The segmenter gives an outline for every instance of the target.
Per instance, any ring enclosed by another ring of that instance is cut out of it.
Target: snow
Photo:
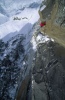
[[[44,43],[50,40],[48,36],[47,35],[43,35],[45,34],[43,33],[38,32],[37,36],[35,35],[34,34],[31,41],[33,48],[34,49],[32,50],[37,51],[37,45],[40,43]],[[38,25],[37,26],[38,28]],[[52,40],[52,39],[51,38],[51,40]]]
[[[50,40],[54,42],[54,39],[50,38],[52,39]]]
[[[37,44],[39,42],[40,43],[44,43],[50,40],[49,39],[49,38],[46,34],[45,36],[41,34],[38,34],[37,39],[36,37]]]
[[[38,9],[28,9],[27,7],[24,11],[22,11],[20,14],[10,17],[10,19],[9,19],[10,20],[1,25],[0,25],[0,37],[1,39],[4,38],[5,36],[8,35],[6,40],[7,42],[8,38],[12,37],[20,33],[22,34],[26,34],[27,33],[27,30],[29,32],[31,29],[33,27],[34,23],[36,23],[38,20],[39,19],[39,15],[38,15]],[[18,17],[21,18],[21,20],[13,20],[14,17]],[[23,18],[25,17],[29,19],[22,19]],[[24,28],[23,32],[22,32],[22,29]],[[30,27],[30,25],[32,26]],[[8,34],[10,34],[9,36]],[[20,32],[21,31],[21,32]],[[22,33],[21,32],[22,32]]]
[[[0,13],[0,24],[2,24],[8,21],[8,17]]]
[[[40,10],[41,11],[47,6],[43,5]]]
[[[38,35],[37,37],[37,41],[41,40],[42,35]]]
[[[37,49],[37,44],[34,37],[33,36],[31,43],[32,41],[33,49],[35,52]]]
[[[0,0],[1,7],[5,10],[5,13],[6,11],[8,15],[11,16],[15,14],[17,14],[15,13],[19,11],[18,10],[23,8],[28,7],[31,5],[29,4],[36,3],[40,4],[42,1],[43,0],[5,0],[7,1],[3,0]]]
[[[24,60],[23,63],[24,66],[26,64]]]

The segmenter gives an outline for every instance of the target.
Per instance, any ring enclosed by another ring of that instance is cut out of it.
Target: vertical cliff
[[[35,47],[37,47],[34,60],[33,68],[32,87],[32,100],[65,100],[65,61],[64,63],[65,59],[65,38],[64,40],[65,36],[65,18],[64,20],[65,16],[65,2],[64,0],[60,1],[62,0],[44,0],[41,5],[40,8],[39,12],[40,18],[40,20],[42,23],[46,21],[46,25],[43,27],[41,27],[40,31],[36,33],[35,38],[34,36],[37,46]],[[47,37],[46,34],[51,37],[52,38]],[[50,39],[53,38],[54,40]]]
[[[45,32],[47,34],[54,39],[56,39],[54,40],[60,44],[65,47],[65,38],[64,40],[65,34],[65,1],[64,0],[60,1],[62,0],[53,0],[55,1],[51,0],[44,0],[41,5],[40,8],[39,12],[40,18],[40,19],[42,22],[46,21],[46,26],[41,28],[41,31]]]
[[[35,55],[33,61],[33,65],[32,80],[32,100],[65,100],[65,48],[58,44],[53,40],[47,36],[39,32],[34,36],[34,39],[37,45],[36,46],[36,50]]]

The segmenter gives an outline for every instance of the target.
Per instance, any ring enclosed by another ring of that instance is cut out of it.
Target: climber
[[[46,20],[45,22],[41,22],[40,25],[40,27],[42,27],[46,25]]]

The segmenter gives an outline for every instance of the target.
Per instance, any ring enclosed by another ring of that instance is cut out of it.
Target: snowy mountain
[[[24,1],[24,2],[20,0],[18,1],[19,0],[15,1],[11,0],[6,2],[3,0],[1,0],[0,3],[1,6],[0,7],[1,7],[0,12],[1,12],[0,17],[0,37],[1,39],[5,37],[7,34],[7,37],[8,35],[7,40],[11,38],[8,37],[12,37],[20,33],[18,32],[21,30],[23,30],[21,29],[25,26],[26,29],[26,24],[30,23],[32,27],[38,20],[39,18],[38,12],[39,6],[41,2],[40,0],[36,1],[38,0],[34,1],[35,0],[31,1],[28,0],[29,2]],[[30,32],[31,29],[32,28],[28,28]]]
[[[39,19],[38,11],[41,0],[5,0],[0,0],[0,8],[1,6],[0,13],[0,100],[65,100],[65,48],[58,44],[52,39],[51,39],[45,34],[40,32],[40,27],[39,25],[40,21],[38,21]],[[40,8],[40,12],[41,11],[47,6],[44,6]]]
[[[10,17],[11,16],[17,13],[19,9],[25,8],[28,7],[33,3],[36,4],[34,3],[40,4],[42,2],[39,0],[31,0],[33,1],[29,0],[16,0],[12,1],[14,0],[10,0],[4,1],[6,0],[0,0],[0,6],[1,10],[0,11],[1,13],[6,15],[7,13]],[[36,5],[35,4],[35,6],[36,6]]]

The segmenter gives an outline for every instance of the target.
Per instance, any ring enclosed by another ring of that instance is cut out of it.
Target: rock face
[[[32,100],[65,100],[65,62],[64,64],[65,57],[64,53],[63,53],[65,49],[58,44],[54,42],[49,39],[48,41],[44,42],[42,42],[42,38],[41,40],[37,41],[37,50],[35,54],[34,64],[33,67],[33,71],[32,76],[33,74],[32,89],[33,89],[32,94]],[[37,38],[40,34],[39,32],[36,37],[36,40]],[[43,38],[46,36],[42,36]],[[63,49],[60,49],[61,48]]]
[[[46,21],[46,26],[42,28],[41,27],[41,31],[46,32],[44,33],[48,34],[51,38],[56,39],[54,40],[60,44],[65,47],[65,38],[64,40],[65,34],[65,18],[64,20],[65,16],[64,18],[65,14],[65,1],[64,0],[60,1],[62,0],[44,0],[41,5],[40,8],[39,12],[40,18],[40,19],[42,22]],[[42,9],[43,8],[45,9]]]
[[[28,40],[27,42],[26,37],[22,36],[24,35],[18,34],[18,35],[12,38],[6,43],[4,43],[1,39],[0,42],[0,100],[15,100],[13,99],[20,100],[22,97],[22,100],[26,100],[28,88],[31,78],[31,74],[32,60],[32,55],[33,51],[32,50],[32,46],[29,39]],[[31,54],[31,59],[30,57]]]

